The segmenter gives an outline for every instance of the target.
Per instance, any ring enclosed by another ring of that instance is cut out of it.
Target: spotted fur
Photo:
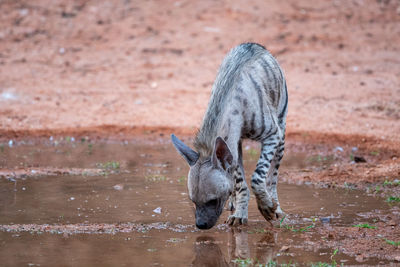
[[[230,197],[229,207],[233,212],[227,222],[232,225],[247,223],[248,213],[249,190],[245,179],[242,156],[242,140],[246,138],[261,142],[261,151],[257,166],[251,178],[251,188],[256,197],[258,208],[266,220],[271,220],[283,215],[279,202],[277,192],[278,170],[283,156],[288,98],[286,83],[283,72],[276,60],[263,46],[253,43],[244,43],[231,50],[223,61],[212,89],[212,95],[200,129],[196,136],[194,143],[195,151],[188,147],[173,135],[172,140],[179,153],[185,158],[191,167],[189,173],[188,183],[189,195],[196,206],[196,225],[202,229],[212,228],[221,213],[226,200]]]

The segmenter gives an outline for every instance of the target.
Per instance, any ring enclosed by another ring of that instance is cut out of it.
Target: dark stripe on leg
[[[260,177],[264,177],[266,174],[267,173],[260,168],[256,168],[255,173],[257,173]]]

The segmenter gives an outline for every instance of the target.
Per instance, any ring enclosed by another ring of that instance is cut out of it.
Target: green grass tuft
[[[178,181],[179,184],[184,185],[186,182],[186,177],[184,176],[180,176],[182,177],[179,177],[177,181]]]
[[[376,229],[376,226],[372,226],[366,223],[367,224],[361,224],[353,225],[353,227],[364,228],[372,229]]]
[[[386,199],[386,202],[392,203],[395,202],[400,202],[400,197],[390,196]]]
[[[389,240],[385,238],[385,242],[391,245],[396,246],[400,246],[400,241],[395,241]]]
[[[102,163],[98,163],[96,164],[97,166],[98,167],[105,170],[113,170],[120,169],[120,163],[115,161],[109,161],[111,162]]]
[[[339,252],[339,249],[335,249],[332,253],[330,259],[331,257],[332,262],[331,263],[319,262],[315,263],[311,263],[311,266],[314,267],[334,267],[338,266],[338,265],[334,259],[333,259],[335,255]],[[343,266],[343,265],[344,264],[340,265]]]
[[[310,225],[306,227],[299,228],[297,229],[293,227],[295,226],[285,225],[284,224],[284,228],[293,232],[297,232],[301,233],[302,232],[306,232],[310,229],[316,226],[313,224],[311,225]]]
[[[167,180],[168,180],[166,176],[160,175],[148,175],[144,177],[147,182],[163,182]]]
[[[378,151],[371,151],[370,154],[374,156],[376,156],[380,154],[380,152]]]
[[[88,152],[87,150],[88,155],[92,155],[93,151],[92,152],[93,148],[93,144],[89,143],[88,146]]]
[[[383,186],[399,186],[400,184],[400,180],[396,180],[392,181],[385,180],[383,184]]]
[[[335,267],[338,265],[334,262],[335,263],[332,263],[318,262],[316,263],[311,263],[311,267]]]
[[[238,266],[243,267],[252,266],[253,264],[253,260],[251,258],[243,259],[239,258],[237,258],[231,261]]]

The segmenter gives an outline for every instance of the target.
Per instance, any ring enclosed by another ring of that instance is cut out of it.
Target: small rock
[[[150,86],[152,86],[150,87],[154,89],[157,88],[158,85],[157,82],[152,82]]]
[[[20,9],[19,12],[20,16],[24,16],[28,15],[29,11],[28,9]]]
[[[14,146],[13,145],[13,140],[9,140],[8,145],[10,147]]]
[[[357,255],[355,259],[357,260],[355,261],[362,262],[366,259],[365,258],[364,255],[360,254],[361,255]]]
[[[113,186],[114,189],[119,191],[123,190],[124,187],[123,184],[117,184]]]
[[[344,151],[342,147],[338,146],[336,148],[335,146],[334,152],[339,151],[339,152],[343,152]]]
[[[321,217],[320,219],[321,223],[330,223],[330,217]]]
[[[285,245],[281,247],[280,252],[287,252],[288,251],[290,247],[286,245]]]
[[[395,260],[399,262],[400,262],[400,256],[395,256],[394,259]]]
[[[215,27],[205,27],[202,29],[206,32],[213,33],[219,33],[220,31],[220,29]]]
[[[13,100],[17,99],[17,96],[14,94],[10,92],[4,92],[0,94],[1,98],[1,99],[6,100]]]
[[[388,225],[392,226],[396,226],[396,222],[394,220],[390,220],[388,223]]]
[[[161,214],[161,209],[162,211],[161,207],[157,207],[157,208],[153,210],[154,213]]]

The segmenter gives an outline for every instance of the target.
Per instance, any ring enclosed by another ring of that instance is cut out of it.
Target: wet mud
[[[143,266],[154,265],[175,266],[179,265],[210,266],[251,266],[259,263],[308,265],[322,263],[351,265],[356,264],[394,264],[398,261],[400,233],[399,229],[400,213],[398,202],[387,202],[385,197],[349,186],[333,186],[329,184],[314,184],[296,179],[300,172],[317,173],[338,165],[345,165],[345,158],[340,155],[329,157],[320,152],[332,149],[319,147],[321,160],[313,154],[317,151],[308,150],[308,154],[295,144],[290,144],[282,166],[281,182],[278,187],[281,204],[287,215],[284,220],[268,224],[257,211],[255,200],[251,197],[249,208],[249,225],[231,229],[224,222],[230,212],[224,211],[215,227],[207,231],[195,229],[193,207],[187,195],[186,181],[187,167],[168,143],[144,144],[127,142],[95,143],[81,140],[73,142],[69,141],[62,143],[26,144],[3,148],[0,158],[0,166],[4,175],[0,177],[0,257],[6,260],[5,265],[75,265],[130,265],[134,263]],[[258,157],[258,147],[252,143],[244,143],[246,177],[250,176]],[[74,169],[75,173],[28,174],[34,170]],[[26,175],[12,175],[13,169],[26,170]],[[398,187],[394,181],[389,187]]]

